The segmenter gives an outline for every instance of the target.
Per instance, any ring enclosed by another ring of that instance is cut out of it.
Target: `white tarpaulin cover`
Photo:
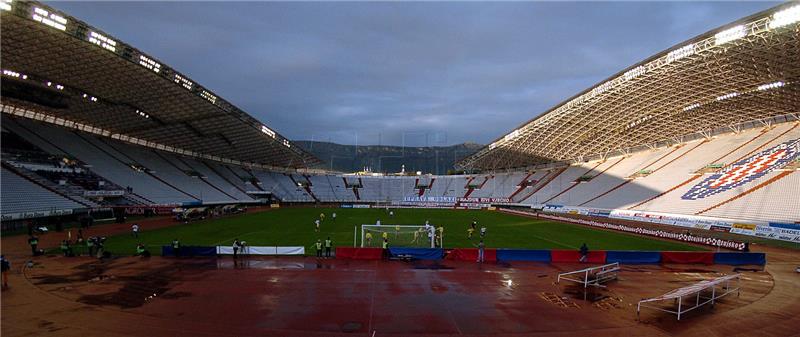
[[[239,254],[252,255],[305,255],[305,247],[287,247],[265,246],[247,246],[243,249],[240,249]],[[233,248],[230,246],[217,246],[216,249],[218,255],[233,255]]]

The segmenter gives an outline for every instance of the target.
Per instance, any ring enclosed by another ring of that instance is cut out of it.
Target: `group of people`
[[[318,238],[315,244],[316,254],[317,258],[322,258],[323,256],[323,247],[324,249],[324,257],[326,258],[330,258],[331,256],[332,245],[332,241],[330,237],[327,237],[327,238],[324,242],[319,239]]]
[[[324,213],[320,213],[318,218],[314,220],[315,228],[315,232],[320,232],[321,228],[321,224],[325,219],[326,215]],[[337,222],[336,221],[337,216],[336,212],[333,212],[331,216],[333,224]]]

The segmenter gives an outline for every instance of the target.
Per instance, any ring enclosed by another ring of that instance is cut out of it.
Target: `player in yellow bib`
[[[399,236],[400,227],[401,226],[397,225],[395,227],[395,235],[396,233],[395,237],[398,238]]]
[[[372,234],[368,232],[365,235],[365,237],[367,244],[368,247],[371,246]]]
[[[382,238],[385,240],[388,239],[388,232],[383,232],[382,234]]]
[[[468,234],[468,239],[471,239],[474,233],[475,229],[471,227],[470,226],[467,230]]]

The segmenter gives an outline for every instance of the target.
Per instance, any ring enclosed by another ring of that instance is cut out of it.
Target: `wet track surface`
[[[25,273],[32,285],[52,295],[91,308],[101,308],[110,321],[117,319],[113,313],[148,318],[138,327],[152,335],[166,334],[159,325],[182,326],[185,332],[199,330],[227,335],[372,335],[521,335],[560,333],[569,335],[603,331],[612,335],[627,331],[631,334],[656,335],[682,334],[685,325],[676,324],[675,317],[649,312],[637,322],[634,304],[643,297],[652,296],[704,279],[734,272],[730,266],[623,266],[618,281],[611,282],[607,288],[592,288],[585,292],[581,286],[554,283],[558,272],[579,269],[587,265],[528,263],[479,264],[447,261],[359,261],[306,258],[160,258],[124,258],[102,261],[86,258],[45,257]],[[766,296],[775,285],[769,272],[745,271],[742,296],[726,298],[713,308],[698,310],[686,316],[688,320],[702,321],[721,313],[745,306]]]

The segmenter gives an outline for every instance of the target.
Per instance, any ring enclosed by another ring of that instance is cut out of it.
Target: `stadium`
[[[455,163],[454,174],[345,172],[326,169],[325,161],[184,73],[106,32],[42,2],[2,0],[0,8],[2,87],[2,173],[0,177],[3,267],[2,336],[154,336],[181,335],[226,336],[619,336],[796,336],[800,303],[800,13],[800,4],[789,2],[720,26],[647,58],[566,99]]]

